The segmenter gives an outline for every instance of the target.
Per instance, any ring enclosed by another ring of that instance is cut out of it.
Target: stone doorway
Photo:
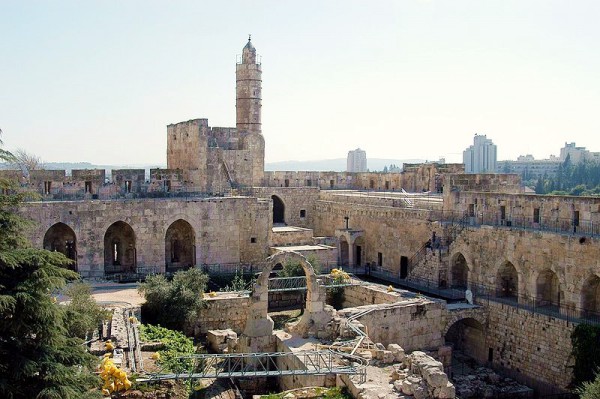
[[[271,197],[273,201],[273,224],[285,224],[285,206],[282,200],[278,196],[274,195]]]
[[[451,282],[452,288],[462,289],[466,289],[468,286],[468,281],[469,269],[465,258],[463,254],[459,253],[454,257],[452,262],[451,273]]]
[[[75,271],[77,270],[77,249],[75,232],[66,224],[59,222],[50,227],[44,235],[43,244],[43,248],[50,251],[60,252],[68,258],[74,261],[69,268]]]
[[[166,272],[173,272],[188,269],[194,266],[196,262],[195,245],[195,232],[191,225],[183,219],[179,219],[171,224],[167,230],[165,237],[165,260]]]
[[[137,264],[136,259],[136,239],[135,234],[131,226],[127,222],[119,221],[112,224],[107,230],[104,237],[104,265],[106,274],[123,273],[135,273]]]

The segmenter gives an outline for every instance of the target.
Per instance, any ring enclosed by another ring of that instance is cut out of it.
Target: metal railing
[[[539,218],[536,222],[533,217],[517,216],[507,216],[503,219],[499,212],[494,211],[486,212],[476,212],[470,215],[461,211],[430,211],[429,220],[436,220],[445,223],[449,223],[461,225],[464,227],[471,227],[490,226],[511,229],[522,229],[536,231],[544,231],[558,233],[564,233],[585,236],[600,236],[600,221],[587,220],[583,219],[563,218],[556,217],[551,219],[545,218]]]
[[[384,281],[391,282],[415,292],[425,294],[436,296],[448,300],[465,300],[465,291],[459,289],[443,287],[440,287],[438,281],[431,279],[413,277],[409,277],[405,279],[400,278],[398,273],[386,269],[379,268],[375,269],[371,269],[369,275],[376,278]]]
[[[492,302],[503,304],[532,313],[560,319],[575,324],[591,324],[600,325],[600,312],[594,310],[575,307],[553,302],[548,300],[519,294],[506,295],[501,289],[480,284],[470,283],[469,288],[473,294],[474,302],[484,306]]]
[[[306,276],[299,276],[297,277],[274,277],[269,279],[269,286],[268,288],[269,292],[277,292],[290,291],[307,290]],[[348,273],[348,278],[342,280],[333,278],[331,275],[317,275],[317,281],[319,285],[325,287],[326,289],[330,288],[345,287],[347,286],[362,285],[366,283],[356,278],[352,275]]]

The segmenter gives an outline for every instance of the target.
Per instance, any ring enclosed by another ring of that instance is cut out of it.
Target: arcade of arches
[[[498,271],[496,278],[496,287],[497,295],[504,297],[514,298],[518,297],[518,275],[516,269],[513,264],[509,262],[505,262]]]

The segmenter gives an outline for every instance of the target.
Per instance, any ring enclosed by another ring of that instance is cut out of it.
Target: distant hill
[[[327,171],[342,172],[346,171],[346,158],[339,158],[337,159],[332,159],[309,161],[286,161],[267,163],[265,165],[265,171]],[[368,158],[367,162],[367,166],[370,171],[381,171],[386,166],[393,164],[400,166],[406,163],[421,163],[425,161],[421,159],[403,159],[405,160],[393,159]]]

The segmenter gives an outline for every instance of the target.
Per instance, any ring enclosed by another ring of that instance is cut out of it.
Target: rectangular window
[[[502,205],[500,208],[500,217],[501,221],[504,221],[506,218],[506,206]]]
[[[306,216],[306,210],[300,210],[300,218],[305,218]]]
[[[127,180],[126,182],[125,180],[125,189],[126,193],[131,193],[132,182],[131,180]]]
[[[370,189],[374,189],[375,187],[375,182],[374,180],[370,180]]]
[[[334,180],[330,180],[330,188],[334,188]]]
[[[536,223],[540,223],[540,209],[538,208],[534,208],[533,213],[533,222]]]
[[[289,187],[289,179],[285,179],[284,182],[285,187]]]
[[[308,186],[312,186],[312,180],[308,179],[306,181],[306,185]]]
[[[91,193],[92,191],[92,182],[90,181],[86,181],[85,184],[85,193]]]
[[[256,238],[255,237],[251,237],[250,242],[252,243],[256,243]]]
[[[51,190],[51,182],[49,181],[45,181],[44,184],[44,194],[46,195],[50,194]]]
[[[170,180],[166,180],[165,183],[165,191],[167,192],[171,192],[171,182]]]
[[[391,182],[387,181],[385,183],[385,189],[388,190],[390,189],[390,183]]]
[[[383,264],[383,254],[380,252],[378,252],[378,256],[377,265],[381,267]]]

